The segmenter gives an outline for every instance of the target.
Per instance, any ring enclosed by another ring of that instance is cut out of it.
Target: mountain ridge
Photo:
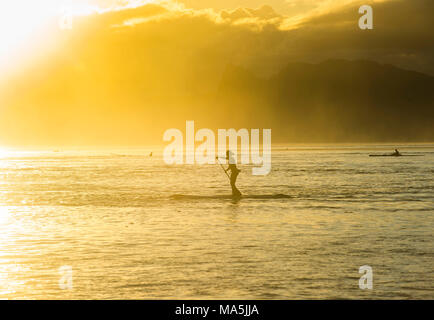
[[[434,130],[432,126],[434,119],[434,77],[416,71],[404,70],[389,64],[385,65],[366,60],[343,60],[333,59],[316,64],[296,62],[290,63],[279,72],[266,79],[255,76],[253,72],[233,65],[228,66],[222,77],[219,87],[218,98],[220,102],[233,100],[242,101],[244,105],[252,104],[254,112],[266,107],[273,116],[273,120],[279,124],[277,129],[281,135],[290,140],[306,140],[345,141],[349,139],[373,141],[393,140],[402,141],[434,141]]]

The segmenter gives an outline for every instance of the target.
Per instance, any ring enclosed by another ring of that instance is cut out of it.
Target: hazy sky
[[[51,20],[56,18],[66,8],[76,14],[81,14],[92,12],[92,10],[112,8],[126,6],[137,6],[149,3],[182,3],[187,8],[202,9],[211,8],[217,11],[224,9],[232,10],[241,7],[256,9],[265,5],[271,6],[278,13],[283,15],[292,16],[300,14],[307,14],[313,10],[329,8],[347,3],[357,1],[355,0],[239,0],[130,0],[18,0],[6,0],[0,2],[0,63],[6,61],[5,57],[10,58],[26,48],[25,44],[33,41],[37,32]]]
[[[203,9],[212,8],[215,14],[219,14],[219,10],[225,10],[231,14],[224,17],[232,19],[232,23],[253,22],[277,26],[281,29],[293,27],[294,22],[301,19],[316,26],[320,23],[327,26],[332,33],[338,28],[344,33],[356,25],[358,17],[357,9],[359,5],[368,3],[374,5],[376,31],[372,33],[374,38],[378,39],[378,35],[386,36],[390,33],[394,33],[395,49],[404,49],[406,41],[417,31],[422,31],[411,41],[417,41],[421,38],[421,34],[431,33],[432,19],[428,14],[434,1],[426,0],[282,0],[161,0],[13,0],[0,2],[0,63],[8,65],[30,49],[28,44],[40,44],[52,37],[40,30],[59,17],[65,8],[72,11],[74,15],[80,15],[104,9],[111,9],[129,6],[139,7],[145,4],[159,4],[167,8],[171,4],[171,11],[175,8],[178,16],[183,9],[173,5],[177,3],[183,3],[186,8]],[[265,10],[254,12],[250,11],[246,17],[245,11],[234,11],[238,8],[248,8],[257,9],[265,5],[270,6]],[[264,17],[269,18],[273,8],[279,19],[265,21]],[[399,52],[402,57],[406,56],[414,60],[415,52]],[[140,18],[140,9],[137,9],[137,18]],[[402,40],[398,35],[401,31]]]
[[[148,137],[151,133],[143,132],[144,125],[148,130],[155,129],[155,139],[161,138],[159,129],[172,125],[172,119],[185,120],[185,112],[200,100],[205,101],[216,92],[225,68],[229,65],[241,66],[260,76],[269,76],[278,72],[290,62],[319,62],[329,59],[366,59],[434,75],[434,49],[432,43],[434,28],[434,0],[338,1],[329,0],[265,1],[242,1],[186,0],[184,5],[171,1],[130,1],[82,0],[72,1],[73,23],[72,30],[60,30],[58,25],[59,7],[64,2],[56,0],[24,1],[1,1],[0,8],[0,61],[3,65],[0,77],[0,144],[5,143],[81,142],[91,139],[101,141],[108,135],[113,139],[141,139],[141,135]],[[374,30],[362,30],[358,29],[359,7],[363,3],[371,3],[374,11]]]

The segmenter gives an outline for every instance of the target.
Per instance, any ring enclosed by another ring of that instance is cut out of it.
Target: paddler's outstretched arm
[[[221,158],[223,160],[227,160],[227,158],[223,158],[223,157],[216,156],[215,158],[218,162]],[[231,168],[227,167],[229,168],[225,169],[225,173],[226,172]]]

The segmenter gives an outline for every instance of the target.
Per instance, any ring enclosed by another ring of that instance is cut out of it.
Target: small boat
[[[396,150],[392,153],[386,154],[372,154],[368,156],[373,157],[394,157],[411,156],[424,156],[422,155],[404,155],[397,150],[399,149],[394,149]]]
[[[372,154],[368,156],[373,157],[404,157],[402,156],[407,157],[416,157],[425,156],[423,155],[408,155],[398,154],[400,155],[394,154]]]

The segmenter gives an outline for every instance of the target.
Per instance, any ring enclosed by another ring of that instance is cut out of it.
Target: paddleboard
[[[219,200],[227,200],[250,199],[269,200],[272,199],[287,199],[292,198],[288,195],[282,194],[260,195],[241,195],[240,197],[229,195],[188,195],[177,194],[170,196],[170,199],[175,200],[214,200],[212,199]]]

